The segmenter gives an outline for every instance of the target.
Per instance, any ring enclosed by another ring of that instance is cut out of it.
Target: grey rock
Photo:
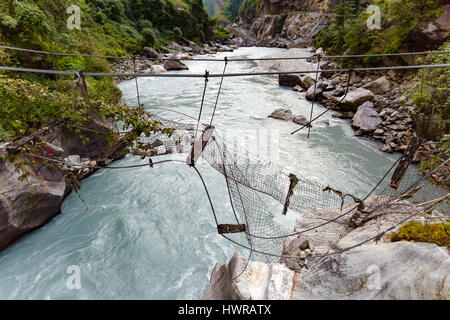
[[[337,97],[341,97],[345,94],[345,90],[341,87],[338,88],[333,92],[333,96]]]
[[[168,71],[173,70],[188,70],[188,68],[184,63],[179,60],[178,61],[178,57],[174,55],[169,56],[169,59],[173,59],[171,60],[166,60],[164,64],[164,69]],[[174,60],[175,59],[177,60]]]
[[[373,103],[369,102],[365,102],[365,103],[361,105],[356,113],[353,118],[352,126],[360,130],[365,133],[370,133],[374,132],[381,123],[382,119],[377,112],[373,107]]]
[[[384,145],[379,148],[380,151],[385,152],[391,152],[391,147],[387,144]]]
[[[371,101],[373,100],[374,96],[372,92],[366,89],[360,88],[348,92],[348,93],[342,101],[341,103],[340,100],[342,99],[335,97],[333,97],[334,102],[339,103],[340,101],[340,104],[341,109],[348,111],[356,111],[358,107],[364,103],[364,102]]]
[[[300,92],[304,92],[304,90],[300,85],[296,85],[295,87],[294,85],[293,91]]]
[[[167,71],[164,67],[163,65],[152,65],[150,69],[150,74],[155,75],[155,74],[159,74],[167,72]]]
[[[374,135],[383,135],[384,134],[384,130],[380,128],[381,129],[376,129],[374,133]]]
[[[303,116],[301,115],[295,115],[292,117],[292,121],[297,124],[302,125],[307,125],[309,121]]]
[[[315,79],[308,75],[302,75],[304,76],[300,76],[301,80],[301,86],[306,89],[308,89],[315,84]]]
[[[70,187],[66,183],[64,176],[60,171],[54,168],[44,165],[37,170],[33,169],[27,165],[22,169],[31,175],[23,182],[18,180],[20,173],[15,172],[15,167],[11,164],[0,159],[0,250],[5,248],[21,236],[45,224],[47,221],[60,212],[60,207],[64,196]]]
[[[323,90],[321,88],[317,88],[317,87],[312,86],[307,90],[305,98],[309,100],[318,99],[322,94]]]
[[[192,50],[195,53],[199,53],[201,51],[201,47],[199,45],[192,41],[188,41],[188,45]]]
[[[364,88],[369,90],[373,93],[377,95],[382,94],[389,91],[391,86],[391,84],[389,80],[384,76],[383,76],[374,81],[369,83],[362,88]]]
[[[299,75],[295,74],[279,74],[279,85],[285,86],[289,86],[294,87],[301,84],[302,83]]]
[[[149,58],[154,59],[159,58],[159,56],[158,52],[154,49],[150,47],[144,47],[143,52],[144,55]]]
[[[316,87],[321,89],[324,90],[328,87],[328,83],[329,82],[325,81],[321,80],[323,81],[319,81],[316,86]]]
[[[301,250],[304,250],[309,249],[310,245],[309,241],[307,239],[303,240],[299,245],[299,249]]]
[[[287,121],[291,120],[293,115],[291,110],[287,109],[279,108],[272,112],[268,117],[278,119]]]
[[[183,47],[176,42],[174,41],[173,41],[166,46],[169,48],[176,49],[178,51],[182,51],[183,49]]]

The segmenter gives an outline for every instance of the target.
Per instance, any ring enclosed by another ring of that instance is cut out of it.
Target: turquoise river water
[[[208,285],[210,272],[216,262],[225,263],[237,249],[245,255],[249,253],[218,236],[202,184],[193,170],[186,165],[178,163],[167,163],[155,167],[121,170],[101,170],[82,182],[79,194],[85,203],[73,192],[64,202],[61,213],[46,225],[23,238],[12,246],[0,253],[0,299],[202,299]],[[379,143],[356,137],[347,120],[335,119],[329,114],[324,117],[330,121],[330,126],[319,125],[312,128],[310,140],[306,136],[306,129],[295,135],[289,135],[298,125],[266,117],[276,108],[290,108],[295,113],[309,117],[310,103],[289,88],[278,87],[277,76],[225,78],[214,124],[218,131],[227,136],[246,136],[246,144],[251,147],[257,133],[275,132],[277,151],[271,153],[281,165],[304,177],[361,196],[367,193],[399,156],[378,152]],[[142,101],[149,111],[166,118],[187,122],[192,120],[176,113],[151,108],[156,107],[170,108],[197,117],[204,79],[170,78],[140,78],[139,83]],[[198,168],[202,172],[219,215],[226,217],[232,215],[224,178],[204,161],[200,161]],[[283,50],[270,48],[241,48],[232,53],[219,53],[215,57],[263,57]],[[212,73],[220,73],[224,67],[222,62],[188,62],[189,70],[184,72],[203,73],[206,68]],[[203,116],[207,122],[215,101],[219,79],[211,79],[208,85]],[[127,103],[135,104],[137,100],[134,79],[119,84]],[[234,62],[229,64],[228,72],[246,72],[256,66],[256,62]],[[79,271],[80,287],[67,286],[74,265]],[[141,162],[141,158],[128,156],[113,165],[127,165]],[[322,106],[316,106],[315,115],[324,110]]]

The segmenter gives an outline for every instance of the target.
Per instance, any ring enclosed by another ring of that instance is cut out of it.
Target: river
[[[23,238],[12,246],[0,253],[0,299],[202,299],[208,285],[210,272],[216,262],[225,263],[235,251],[241,249],[218,235],[202,184],[193,170],[186,165],[178,163],[167,163],[157,166],[123,170],[100,170],[84,181],[78,195],[73,193],[63,202],[62,213],[46,225]],[[279,87],[277,76],[225,78],[214,123],[217,131],[228,136],[247,134],[247,145],[251,146],[255,135],[268,132],[275,133],[277,152],[272,154],[281,165],[288,168],[300,176],[361,196],[369,192],[399,155],[379,152],[380,143],[355,136],[348,120],[336,119],[327,114],[330,124],[313,126],[309,140],[305,129],[294,135],[290,134],[298,125],[266,117],[276,108],[290,108],[294,113],[309,117],[311,104],[289,88]],[[139,83],[141,100],[151,112],[169,119],[192,122],[190,118],[173,112],[151,109],[155,107],[169,108],[197,117],[203,88],[203,79],[169,78],[140,78]],[[232,215],[224,178],[203,160],[197,166],[204,176],[217,211],[224,218]],[[241,48],[232,53],[217,53],[215,57],[260,57],[282,52],[284,49],[264,48]],[[202,120],[209,122],[220,79],[209,80]],[[204,73],[205,68],[212,73],[222,73],[223,63],[186,61],[191,70],[182,72]],[[136,104],[135,81],[131,80],[120,83],[126,103]],[[244,72],[256,67],[255,61],[230,62],[227,72]],[[141,163],[140,158],[128,156],[113,165],[125,165]],[[66,285],[79,270],[80,288]],[[315,106],[315,115],[324,110],[322,106]]]

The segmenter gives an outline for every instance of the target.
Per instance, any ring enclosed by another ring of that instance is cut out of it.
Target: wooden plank
[[[188,165],[193,166],[194,166],[197,161],[201,155],[212,135],[214,130],[214,127],[208,125],[203,132],[201,137],[195,141],[186,161]]]
[[[244,224],[219,224],[217,227],[219,235],[220,234],[236,233],[245,232],[246,230],[246,225]]]
[[[390,187],[396,190],[400,184],[400,183],[410,164],[416,151],[420,145],[420,138],[414,136],[410,141],[407,149],[403,155],[397,167],[392,176],[391,180]]]
[[[37,130],[31,134],[15,142],[11,142],[6,146],[6,150],[8,153],[15,154],[19,153],[21,148],[30,143],[36,141],[39,137],[44,135],[46,134],[56,126],[57,126],[65,122],[66,121],[61,119],[56,121],[55,121],[48,125]]]

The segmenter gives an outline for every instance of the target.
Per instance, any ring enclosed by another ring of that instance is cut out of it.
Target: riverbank
[[[160,53],[151,47],[145,47],[141,53],[135,55],[133,59],[125,59],[121,60],[113,66],[114,72],[119,73],[148,72],[151,74],[159,74],[175,70],[185,70],[189,68],[181,61],[192,59],[197,55],[212,55],[221,52],[231,52],[238,48],[237,42],[232,40],[228,40],[224,42],[216,42],[210,41],[201,45],[199,45],[191,41],[181,44],[173,42],[162,48]],[[117,77],[115,81],[120,82],[126,80],[132,79],[132,77]]]
[[[397,71],[391,70],[384,72],[353,72],[349,80],[349,73],[335,73],[325,71],[331,69],[339,69],[337,63],[327,58],[322,49],[309,49],[311,58],[299,60],[275,61],[262,61],[254,71],[270,70],[272,71],[313,70],[317,69],[317,57],[312,55],[321,55],[321,60],[319,66],[321,71],[316,84],[315,74],[299,74],[279,75],[279,85],[292,87],[294,91],[299,92],[299,98],[319,103],[333,112],[332,116],[336,118],[350,119],[355,132],[355,136],[364,137],[384,143],[378,150],[389,153],[397,152],[404,153],[407,149],[408,145],[412,138],[417,136],[415,128],[415,114],[417,107],[411,97],[413,88],[418,85],[414,78],[415,73],[406,71]],[[419,164],[438,156],[445,157],[441,149],[441,143],[432,140],[423,142],[415,153],[411,163]],[[287,49],[284,53],[272,57],[292,58],[301,56],[305,57],[305,49]],[[434,181],[445,186],[445,182],[450,179],[449,170],[442,170],[433,176]],[[306,124],[308,115],[299,115],[304,122],[296,122],[302,125]]]

